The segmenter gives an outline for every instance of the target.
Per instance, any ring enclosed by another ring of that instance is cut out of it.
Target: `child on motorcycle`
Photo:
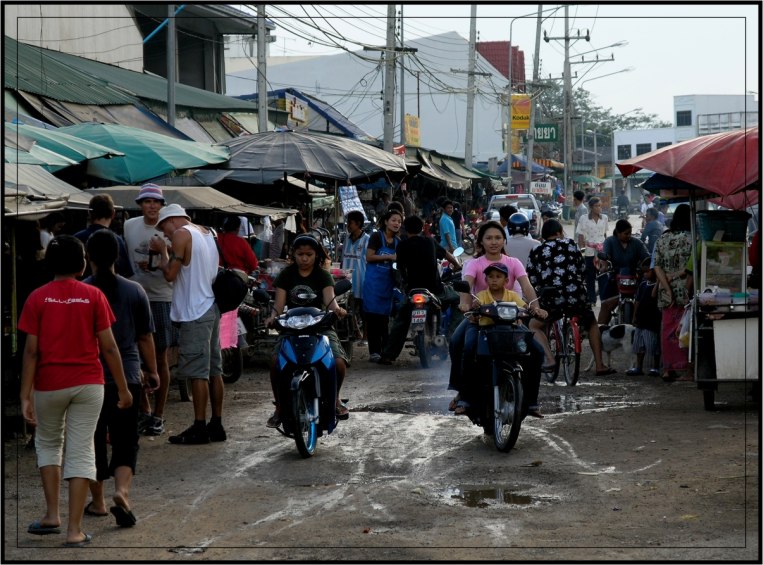
[[[283,313],[285,307],[309,307],[326,308],[332,311],[341,319],[347,315],[346,310],[337,304],[334,289],[334,280],[330,273],[319,266],[328,259],[325,249],[313,236],[302,234],[294,240],[290,253],[291,263],[279,273],[274,282],[275,292],[275,301],[272,313],[265,322],[268,327],[272,327],[275,318]],[[336,362],[337,382],[337,394],[341,387],[345,376],[348,358],[334,329],[328,329],[322,334],[329,338],[330,346]],[[278,338],[270,364],[270,378],[276,406],[274,413],[268,420],[266,425],[273,428],[278,427],[281,422],[277,382],[278,374],[276,366],[277,353],[280,349],[282,339]],[[350,414],[347,406],[342,403],[337,395],[336,408],[337,418],[345,418]]]
[[[488,289],[478,292],[471,308],[494,302],[514,302],[520,307],[528,306],[516,291],[505,289],[509,274],[508,267],[502,263],[494,262],[487,266],[483,271]],[[526,370],[527,375],[528,415],[543,418],[537,402],[540,380],[540,369],[543,353],[542,347],[533,340],[534,348],[530,351],[531,359],[530,363]],[[475,352],[465,347],[463,359],[464,368],[463,375],[470,375],[479,373],[472,370],[476,362]],[[458,415],[465,414],[469,404],[466,400],[461,399],[456,402],[454,413]],[[549,315],[545,310],[537,308],[533,314],[540,319],[545,319]],[[493,325],[494,321],[482,316],[479,320],[479,326]],[[478,331],[476,326],[470,326],[467,331]],[[472,343],[471,339],[465,342]]]

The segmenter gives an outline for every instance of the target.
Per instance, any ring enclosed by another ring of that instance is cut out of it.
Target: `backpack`
[[[228,268],[227,263],[217,241],[217,235],[214,229],[208,228],[212,232],[223,266],[218,268],[218,273],[212,285],[215,300],[221,313],[225,313],[237,309],[242,302],[248,290],[246,284],[239,274],[233,270]]]

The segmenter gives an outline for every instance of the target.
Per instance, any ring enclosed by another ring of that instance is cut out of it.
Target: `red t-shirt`
[[[218,244],[226,262],[228,268],[240,270],[249,273],[258,268],[258,261],[251,247],[247,241],[236,233],[232,232],[223,232],[218,235]],[[219,264],[223,265],[222,256]]]
[[[40,391],[50,391],[88,384],[104,384],[103,369],[99,360],[99,348],[96,334],[115,323],[115,317],[105,296],[100,289],[73,279],[66,279],[48,283],[32,292],[24,305],[18,327],[27,334],[37,336],[39,353],[34,388]]]

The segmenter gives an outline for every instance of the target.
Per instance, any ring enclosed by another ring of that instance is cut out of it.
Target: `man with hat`
[[[171,444],[205,444],[211,441],[225,441],[227,437],[221,421],[224,389],[222,377],[222,363],[219,339],[220,312],[215,300],[212,285],[218,273],[219,255],[213,233],[207,228],[194,224],[183,208],[177,204],[170,204],[160,209],[156,226],[171,243],[171,252],[163,238],[153,237],[148,248],[159,253],[159,268],[168,282],[175,282],[169,318],[179,326],[179,353],[176,374],[178,378],[191,379],[194,411],[194,423],[180,434],[168,437]],[[206,406],[209,399],[212,413],[210,423],[206,422]]]
[[[152,237],[164,237],[156,227],[160,210],[165,203],[161,187],[149,183],[142,186],[135,201],[141,207],[142,215],[127,220],[124,224],[124,235],[130,260],[135,273],[132,279],[143,287],[149,299],[155,330],[153,335],[155,346],[160,387],[154,392],[154,409],[152,414],[147,392],[141,399],[141,412],[139,416],[139,432],[151,436],[162,435],[165,426],[163,415],[170,383],[170,373],[168,361],[168,348],[177,343],[177,331],[173,326],[170,319],[170,309],[173,291],[173,284],[165,280],[162,272],[148,262],[152,259],[158,266],[158,254],[149,252],[149,243]]]

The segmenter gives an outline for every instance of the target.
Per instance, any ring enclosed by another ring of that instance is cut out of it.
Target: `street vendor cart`
[[[695,378],[698,388],[703,391],[704,406],[706,410],[714,410],[715,393],[720,383],[738,382],[758,383],[760,348],[759,325],[759,300],[758,289],[747,289],[747,248],[745,243],[747,212],[712,210],[697,213],[700,240],[698,276],[695,280],[696,294],[695,317],[696,329],[690,353],[694,362]]]

